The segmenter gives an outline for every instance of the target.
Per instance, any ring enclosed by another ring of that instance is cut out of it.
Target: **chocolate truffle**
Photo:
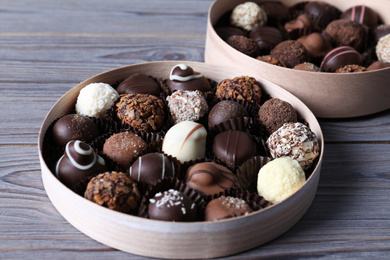
[[[297,39],[297,41],[303,44],[303,45],[306,49],[310,57],[317,58],[319,57],[323,58],[332,48],[331,44],[319,33],[315,32],[308,35],[303,36]]]
[[[390,63],[390,34],[387,35],[381,38],[380,39],[377,44],[376,47],[376,54],[378,58],[379,61],[387,63]]]
[[[251,57],[255,57],[259,55],[260,51],[260,49],[257,43],[257,42],[252,39],[245,36],[234,35],[230,37],[229,37],[226,42],[232,47],[240,52],[245,54]]]
[[[239,76],[241,77],[236,77],[232,79],[227,79],[223,80],[218,84],[217,89],[215,95],[218,98],[231,98],[240,100],[244,100],[248,102],[256,105],[260,104],[262,93],[260,85],[255,78],[247,76]]]
[[[263,55],[265,56],[261,56],[257,57],[257,60],[268,63],[274,65],[282,67],[286,67],[284,63],[280,60],[275,57],[274,57],[270,55]]]
[[[202,92],[206,92],[212,89],[209,82],[201,73],[195,71],[190,67],[184,64],[178,64],[172,68],[170,74],[169,79],[167,82],[168,87],[171,92],[178,90],[192,90],[190,91],[198,90]]]
[[[174,124],[184,121],[197,121],[205,115],[208,111],[208,104],[201,91],[197,90],[193,91],[186,91],[178,90],[171,95],[166,98],[168,102],[168,106],[171,117]]]
[[[324,33],[325,37],[328,37],[333,45],[337,47],[340,46],[349,46],[355,49],[359,52],[365,50],[366,38],[367,36],[364,28],[361,24],[345,19],[340,19],[330,22],[325,29]]]
[[[293,68],[293,69],[298,70],[308,71],[315,72],[319,72],[321,71],[319,67],[314,64],[309,62],[304,62],[306,63],[299,64],[294,67]]]
[[[231,26],[218,26],[220,27],[216,27],[215,30],[218,36],[221,37],[222,40],[226,41],[230,36],[237,35],[245,36],[246,35],[245,31],[239,28]]]
[[[260,169],[258,175],[258,186],[257,184],[258,194],[262,197],[273,204],[279,203],[288,198],[303,186],[306,180],[305,174],[302,168],[298,162],[288,157],[284,157],[275,159],[269,162]]]
[[[287,67],[292,68],[297,65],[304,62],[308,62],[309,61],[309,57],[306,49],[303,44],[297,41],[293,40],[289,40],[279,43],[272,51],[271,49],[270,55],[278,59],[283,62],[286,66]]]
[[[254,29],[250,32],[249,37],[255,41],[256,41],[260,49],[260,54],[268,54],[270,51],[272,49],[279,43],[283,41],[283,37],[281,33],[277,28],[268,26],[262,26]]]
[[[79,140],[72,140],[67,143],[64,154],[58,161],[56,165],[55,173],[59,180],[69,188],[77,192],[84,191],[82,190],[90,179],[94,176],[107,170],[107,167],[104,159],[95,153],[91,146]]]
[[[381,69],[386,68],[390,68],[390,63],[385,63],[380,61],[376,61],[371,64],[371,65],[367,67],[367,71],[369,71]]]
[[[205,212],[204,220],[207,221],[216,221],[216,220],[229,218],[243,215],[251,213],[253,211],[251,207],[242,199],[229,196],[222,196],[212,200],[206,205]]]
[[[367,71],[367,68],[363,67],[364,66],[354,65],[347,65],[335,71],[335,73],[351,73],[362,72]]]
[[[390,34],[390,25],[380,24],[382,25],[377,26],[374,31],[375,40],[376,44],[378,42],[381,37],[382,39],[382,37],[387,35]]]
[[[358,65],[362,65],[363,61],[362,55],[356,51],[356,50],[351,47],[347,46],[342,46],[337,48],[336,48],[331,51],[326,55],[321,63],[320,67],[322,71],[329,72],[333,72],[342,67],[353,64]]]
[[[267,21],[267,15],[265,11],[257,4],[253,2],[246,2],[236,6],[233,10],[230,19],[230,24],[242,28],[249,31],[256,27],[264,25]]]
[[[276,26],[277,26],[284,23],[285,21],[289,19],[290,15],[288,7],[281,2],[279,1],[267,1],[259,3],[260,7],[263,8],[266,13],[267,17],[267,25]]]
[[[318,141],[314,132],[311,131],[309,127],[299,122],[295,123],[286,123],[276,131],[272,133],[266,142],[267,145],[272,158],[289,157],[298,161],[298,162],[304,170],[308,169],[312,165],[314,160],[319,156],[319,150],[320,150]]]
[[[102,118],[106,115],[107,111],[111,108],[119,97],[117,91],[108,84],[104,83],[91,83],[80,90],[76,103],[75,107],[77,114],[85,116]]]
[[[130,76],[121,82],[117,88],[118,93],[121,94],[148,94],[156,96],[160,96],[161,89],[159,85],[155,80],[148,76],[144,74],[138,74],[138,73]]]
[[[191,121],[183,121],[177,124],[176,124],[169,129],[166,134],[164,138],[162,146],[162,150],[165,154],[170,155],[177,158],[182,163],[198,158],[202,158],[205,156],[206,148],[206,142],[207,132],[205,128],[201,124]]]
[[[102,206],[113,210],[125,213],[130,213],[137,208],[141,197],[140,193],[136,184],[133,180],[128,177],[125,173],[113,171],[109,172],[102,173],[91,179],[86,189],[84,196],[85,198]]]
[[[177,169],[175,166],[175,164],[162,153],[149,153],[139,157],[139,158],[134,162],[130,168],[130,177],[138,182],[141,182],[149,184],[153,184],[160,180],[164,179],[166,177],[176,177],[177,173]]]
[[[378,24],[379,18],[378,14],[373,10],[367,6],[363,5],[358,5],[360,6],[354,6],[348,9],[344,12],[341,15],[341,19],[347,19],[355,22],[358,23],[366,25],[369,27],[374,27]]]
[[[212,149],[215,156],[220,160],[225,163],[229,166],[239,166],[249,159],[257,154],[258,150],[256,141],[248,134],[244,132],[240,131],[233,131],[229,130],[218,134],[214,137]]]
[[[295,19],[288,22],[284,24],[284,27],[285,31],[290,32],[294,30],[301,30],[305,29],[307,30],[311,29],[311,21],[308,15],[304,14],[301,14]]]
[[[177,190],[171,189],[170,190],[156,193],[153,198],[149,199],[148,212],[150,219],[169,221],[186,222],[195,221],[197,216],[197,209],[195,203],[184,193]]]
[[[68,114],[59,119],[53,126],[53,137],[55,142],[59,145],[63,147],[71,140],[80,140],[84,142],[89,143],[99,136],[99,131],[97,126],[94,121],[87,117],[75,114]]]
[[[189,167],[186,173],[186,183],[189,187],[206,195],[213,195],[228,189],[236,185],[237,179],[235,175],[227,168],[214,162],[201,162]]]
[[[266,130],[267,134],[271,134],[278,129],[285,123],[293,122],[293,123],[297,122],[297,115],[296,111],[291,104],[285,101],[281,100],[277,98],[271,98],[264,103],[260,108],[258,112],[259,120]]]
[[[132,160],[137,157],[143,152],[147,145],[147,143],[139,136],[132,132],[122,132],[111,135],[105,142],[103,148],[103,154],[107,155],[111,159],[121,165],[124,169],[128,169]]]
[[[306,4],[304,8],[305,13],[310,15],[312,20],[316,23],[320,30],[321,29],[325,28],[327,24],[334,20],[339,19],[341,12],[338,8],[325,2],[319,1],[314,1]]]
[[[160,130],[164,123],[166,117],[165,114],[165,106],[162,100],[152,95],[144,94],[122,94],[119,101],[116,105],[116,110],[118,118],[125,124],[129,125],[138,131],[156,131]]]
[[[211,128],[217,125],[232,119],[243,117],[247,117],[248,113],[246,109],[240,104],[234,101],[228,100],[223,100],[215,104],[211,110],[210,110],[208,118],[208,124],[209,128]]]

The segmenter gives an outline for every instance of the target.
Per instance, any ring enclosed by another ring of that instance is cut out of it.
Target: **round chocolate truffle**
[[[325,2],[319,1],[314,1],[306,4],[304,8],[305,13],[310,15],[312,20],[314,21],[317,26],[321,29],[325,28],[327,24],[334,20],[339,19],[341,12],[338,8]]]
[[[246,2],[236,6],[233,10],[230,19],[230,23],[235,26],[242,28],[249,31],[256,27],[264,25],[267,21],[267,15],[265,11],[257,4],[253,2]]]
[[[266,130],[267,134],[271,134],[278,129],[285,123],[293,122],[293,123],[297,122],[297,113],[291,104],[287,102],[277,98],[271,98],[264,103],[260,108],[258,112],[259,120]]]
[[[138,182],[141,182],[149,184],[153,184],[167,177],[176,177],[177,173],[177,169],[175,166],[175,164],[162,153],[149,153],[139,157],[135,162],[134,162],[130,168],[130,177]]]
[[[312,63],[306,62],[305,63],[299,64],[294,67],[293,68],[293,69],[298,70],[308,71],[315,72],[319,72],[321,71],[319,67]]]
[[[194,202],[184,193],[173,189],[169,189],[171,190],[156,193],[153,198],[149,199],[148,212],[150,219],[169,221],[186,222],[195,221],[197,216],[197,208]]]
[[[53,126],[53,137],[55,142],[59,145],[63,147],[71,140],[80,140],[84,142],[89,143],[99,136],[99,132],[98,128],[93,120],[87,117],[75,114],[68,114],[59,119]]]
[[[237,179],[235,175],[227,168],[214,162],[201,162],[189,167],[186,173],[186,184],[191,188],[206,195],[213,195],[228,189],[236,185]]]
[[[83,192],[88,181],[94,176],[107,170],[107,167],[104,159],[95,153],[91,146],[79,140],[72,140],[67,143],[64,154],[58,161],[56,165],[55,173],[59,180],[69,188],[78,193]]]
[[[215,104],[211,110],[210,110],[208,118],[208,124],[209,128],[211,128],[224,122],[229,121],[227,120],[243,117],[247,117],[248,113],[246,109],[240,104],[234,101],[228,100],[223,100]]]
[[[371,65],[367,67],[367,71],[369,71],[381,69],[386,68],[390,68],[390,63],[385,63],[380,61],[376,61],[371,64]]]
[[[390,63],[390,34],[387,35],[381,38],[380,39],[377,44],[376,47],[376,54],[378,58],[379,61],[387,63]]]
[[[249,159],[257,154],[258,150],[256,141],[248,134],[244,132],[240,131],[233,131],[229,130],[216,135],[213,141],[212,149],[215,156],[220,160],[225,163],[229,166],[239,166]]]
[[[255,41],[256,41],[260,49],[260,54],[267,54],[278,44],[283,41],[283,37],[281,32],[277,28],[268,26],[263,26],[255,28],[251,31],[249,37]]]
[[[303,45],[306,49],[309,55],[314,58],[318,58],[319,57],[323,58],[332,48],[331,44],[319,33],[315,32],[308,35],[298,38],[297,41],[303,44]]]
[[[121,82],[117,88],[118,93],[121,94],[148,94],[156,96],[160,96],[161,89],[159,85],[155,80],[148,76],[144,74],[138,74],[138,73],[130,76]]]
[[[229,37],[226,42],[232,47],[242,53],[247,55],[251,57],[256,57],[260,54],[260,49],[256,41],[252,39],[245,36],[236,35],[232,35],[234,36]]]
[[[355,22],[358,23],[366,25],[369,27],[374,27],[378,24],[379,20],[379,17],[377,13],[373,10],[367,6],[363,5],[358,5],[360,6],[354,6],[348,9],[344,12],[341,15],[341,19],[347,19]]]
[[[144,94],[122,94],[120,100],[116,105],[116,110],[118,118],[124,123],[129,125],[138,131],[156,131],[160,130],[164,123],[165,119],[165,106],[162,100],[152,95]]]
[[[270,55],[263,55],[265,56],[261,56],[257,57],[257,60],[268,63],[274,65],[282,67],[286,67],[284,63],[280,60],[275,57],[274,57]]]
[[[382,39],[382,37],[387,35],[390,34],[390,25],[380,24],[382,25],[377,26],[374,31],[375,40],[376,44],[378,42],[381,37]]]
[[[91,179],[88,185],[84,194],[85,198],[102,206],[113,210],[125,213],[130,213],[137,208],[140,201],[141,196],[137,186],[135,182],[126,175],[126,173],[113,171],[109,172],[102,173]]]
[[[168,102],[168,106],[171,117],[174,124],[184,121],[197,121],[205,115],[208,111],[208,105],[206,100],[201,91],[197,90],[193,91],[183,90],[185,91],[179,90],[166,98]]]
[[[227,79],[223,80],[218,84],[217,89],[215,95],[218,98],[231,98],[235,99],[244,100],[248,102],[256,105],[260,104],[261,100],[262,93],[261,89],[260,84],[255,78],[247,76],[239,76],[241,77],[236,77],[232,79]]]
[[[218,36],[221,37],[222,40],[226,41],[230,36],[237,35],[245,36],[246,35],[245,31],[239,28],[231,26],[218,26],[220,27],[216,27],[215,30]]]
[[[292,68],[297,65],[301,63],[308,62],[309,60],[309,56],[306,49],[303,44],[297,41],[293,40],[289,40],[279,43],[272,51],[271,49],[270,55],[278,59],[283,62],[286,66],[287,67]]]
[[[367,68],[364,67],[359,65],[347,65],[335,71],[335,73],[351,73],[362,72],[367,71]]]
[[[209,82],[201,73],[196,72],[190,67],[184,64],[178,64],[171,69],[169,80],[167,82],[168,87],[171,92],[178,90],[192,90],[190,91],[198,90],[202,92],[206,92],[212,89]]]
[[[351,47],[347,46],[343,46],[336,48],[331,51],[326,55],[321,63],[320,67],[322,71],[329,72],[333,72],[342,67],[353,64],[358,65],[362,65],[363,61],[363,58],[361,54]]]
[[[366,31],[362,25],[346,19],[341,19],[330,22],[325,29],[324,33],[325,37],[329,38],[330,42],[335,46],[348,46],[352,47],[358,51],[363,51],[365,48],[367,35]]]
[[[267,25],[273,26],[277,26],[284,23],[285,21],[289,19],[290,15],[288,7],[281,2],[279,1],[267,1],[259,3],[260,7],[262,7],[266,13],[267,17]]]
[[[295,123],[286,123],[276,131],[272,133],[266,142],[270,152],[272,158],[289,157],[293,159],[298,161],[301,166],[304,170],[308,169],[313,163],[315,159],[319,156],[319,150],[320,150],[318,141],[314,132],[311,131],[309,127],[299,122]]]
[[[121,165],[124,169],[128,169],[132,160],[140,155],[146,147],[147,143],[139,136],[132,132],[121,132],[111,135],[105,142],[103,148],[103,154],[107,155],[111,159]]]
[[[253,211],[251,207],[242,199],[229,196],[222,196],[212,200],[206,205],[205,212],[204,220],[207,221],[217,221],[215,220],[230,218],[247,214],[251,213]]]

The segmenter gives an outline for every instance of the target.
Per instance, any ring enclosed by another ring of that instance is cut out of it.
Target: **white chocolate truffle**
[[[254,28],[264,25],[267,21],[267,15],[264,9],[257,4],[253,2],[246,2],[236,6],[233,10],[230,19],[230,23],[235,26],[240,27],[246,30],[250,31]]]
[[[305,174],[302,168],[298,162],[288,157],[284,157],[275,159],[269,162],[261,168],[258,174],[258,182],[257,184],[258,194],[263,197],[270,202],[274,204],[279,203],[287,198],[297,191],[304,184],[306,180]]]
[[[76,106],[76,110],[77,114],[85,116],[94,117],[102,117],[106,115],[107,110],[111,108],[116,100],[119,98],[118,92],[112,87],[108,84],[104,83],[91,83],[83,88],[80,92],[77,99]]]
[[[191,121],[182,121],[169,129],[166,134],[164,138],[162,147],[162,151],[167,154],[177,158],[182,163],[198,158],[202,158],[205,156],[207,131],[201,124]]]
[[[386,63],[390,63],[390,34],[387,35],[382,37],[381,37],[378,42],[376,46],[376,53],[379,61]]]
[[[269,149],[272,158],[289,157],[298,161],[301,166],[304,170],[308,169],[313,163],[313,162],[319,155],[319,144],[315,134],[305,125],[299,122],[295,123],[286,123],[281,127],[277,130],[271,134],[266,143]]]

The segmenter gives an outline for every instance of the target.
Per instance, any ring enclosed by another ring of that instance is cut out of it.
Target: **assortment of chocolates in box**
[[[155,78],[151,75],[134,74],[125,79],[118,79],[115,84],[96,82],[83,87],[79,93],[72,112],[53,121],[45,134],[44,143],[44,157],[48,166],[61,182],[76,193],[95,203],[113,210],[145,218],[168,221],[215,221],[249,214],[285,200],[301,187],[316,166],[320,151],[319,142],[307,123],[302,119],[292,105],[285,101],[268,95],[256,79],[247,75],[224,79],[219,82],[207,78],[201,73],[184,64],[178,64],[167,72],[167,78]]]
[[[317,72],[347,73],[354,72],[361,72],[390,67],[390,25],[384,25],[376,11],[365,5],[357,5],[343,11],[325,1],[303,1],[291,6],[287,6],[283,3],[278,1],[264,1],[262,2],[245,2],[238,5],[232,10],[222,16],[214,26],[216,33],[229,45],[239,51],[255,59],[275,65],[293,69]]]

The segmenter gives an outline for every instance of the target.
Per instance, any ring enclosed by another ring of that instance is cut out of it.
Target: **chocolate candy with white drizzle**
[[[169,79],[167,83],[170,91],[173,92],[177,90],[192,90],[190,91],[198,90],[204,92],[210,91],[211,87],[209,81],[200,73],[195,71],[190,67],[184,64],[178,64],[171,69],[170,75]]]

